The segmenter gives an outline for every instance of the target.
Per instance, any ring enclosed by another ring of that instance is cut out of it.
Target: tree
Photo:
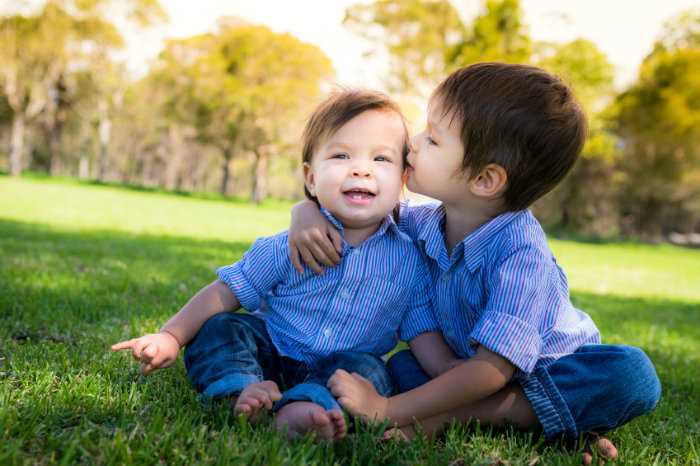
[[[461,42],[450,51],[448,58],[451,69],[469,65],[476,62],[495,61],[518,63],[529,62],[532,46],[523,18],[523,14],[519,0],[487,0],[481,14],[475,18],[468,33]]]
[[[693,9],[681,13],[665,23],[663,30],[652,51],[642,64],[637,81],[617,98],[612,113],[617,133],[622,140],[624,157],[619,162],[623,189],[620,199],[620,207],[626,220],[625,227],[629,231],[656,237],[672,230],[690,232],[700,230],[700,77],[697,72],[700,67],[700,9]]]
[[[344,22],[350,29],[376,45],[372,53],[387,52],[390,60],[390,72],[386,79],[390,91],[426,95],[445,74],[457,68],[479,61],[499,61],[522,62],[529,60],[531,49],[530,41],[522,17],[519,0],[487,0],[481,13],[470,24],[465,24],[452,4],[446,0],[379,0],[369,4],[359,3],[347,8]]]
[[[434,87],[435,80],[444,73],[448,66],[447,53],[464,38],[466,31],[457,11],[448,0],[379,0],[369,4],[361,3],[350,6],[346,11],[343,22],[348,28],[376,45],[374,50],[370,53],[374,54],[386,51],[389,56],[389,76],[386,77],[387,85],[392,92],[421,92],[428,88]]]
[[[171,96],[163,107],[172,124],[189,125],[195,128],[198,141],[218,148],[223,158],[220,192],[227,193],[230,177],[230,163],[236,151],[250,152],[253,157],[253,184],[251,199],[258,202],[266,196],[266,171],[270,154],[291,135],[290,127],[300,127],[301,114],[321,93],[320,83],[332,74],[331,61],[316,47],[302,42],[288,34],[276,34],[267,28],[229,19],[222,21],[218,32],[170,42],[162,54],[153,76],[158,82],[167,83]]]
[[[114,16],[114,10],[126,9],[125,16],[141,24],[163,14],[157,0],[131,0],[127,3],[102,0],[81,1],[59,0],[48,0],[38,13],[31,16],[15,15],[0,18],[0,81],[13,113],[10,171],[14,176],[22,171],[22,155],[24,151],[24,133],[26,125],[43,112],[43,126],[48,139],[53,171],[58,168],[61,130],[65,121],[67,75],[84,57],[87,50],[100,50],[121,46],[121,37],[113,24],[105,18]]]
[[[616,232],[618,223],[615,194],[615,163],[619,153],[616,147],[616,138],[610,131],[605,112],[614,95],[613,83],[614,79],[613,66],[595,44],[585,39],[577,39],[564,44],[540,43],[534,58],[537,65],[561,77],[573,90],[577,100],[586,113],[588,122],[588,135],[582,154],[571,172],[552,194],[539,201],[536,210],[541,219],[546,223],[567,229],[602,235]]]
[[[700,90],[700,48],[668,50],[663,47],[659,47],[643,62],[637,82],[618,97],[616,104],[616,129],[624,144],[624,156],[619,163],[624,175],[623,185],[624,189],[620,202],[623,213],[628,219],[629,229],[654,236],[676,229],[689,232],[697,228],[700,217]]]

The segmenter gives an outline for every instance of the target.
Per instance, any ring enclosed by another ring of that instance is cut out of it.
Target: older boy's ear
[[[470,183],[472,193],[480,197],[488,198],[492,199],[501,196],[507,187],[507,171],[500,165],[492,163],[487,165]]]
[[[315,189],[315,181],[314,172],[312,166],[308,162],[304,162],[303,167],[304,181],[307,189],[312,196],[316,196]]]

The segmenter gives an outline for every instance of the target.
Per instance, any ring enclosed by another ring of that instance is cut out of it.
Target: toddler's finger
[[[155,368],[150,364],[142,363],[140,366],[141,373],[145,375],[147,375]]]
[[[141,360],[143,349],[149,344],[145,341],[140,339],[135,342],[135,344],[132,348],[132,354],[135,360]]]
[[[119,342],[111,346],[111,350],[113,351],[117,351],[126,349],[130,349],[133,345],[134,339],[130,339],[125,341]]]
[[[153,344],[148,343],[143,349],[142,352],[142,360],[147,363],[148,363],[152,362],[157,355],[158,351],[157,347]]]

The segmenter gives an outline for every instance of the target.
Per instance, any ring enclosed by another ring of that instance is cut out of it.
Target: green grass
[[[359,425],[357,433],[334,445],[312,443],[310,439],[289,442],[266,426],[254,428],[232,417],[219,405],[201,406],[188,383],[182,362],[148,377],[139,376],[136,364],[125,355],[108,352],[110,343],[157,329],[195,290],[212,280],[215,267],[238,259],[256,237],[284,229],[289,221],[289,204],[274,201],[259,207],[240,202],[73,182],[0,176],[0,464],[156,464],[531,464],[579,464],[580,450],[543,444],[538,436],[509,430],[495,431],[476,425],[450,427],[445,437],[432,441],[419,439],[407,445],[376,442],[376,430]],[[621,451],[621,464],[700,464],[700,250],[629,243],[588,243],[554,240],[550,243],[568,274],[574,302],[596,320],[606,342],[631,344],[642,347],[656,364],[665,391],[656,411],[610,434]]]

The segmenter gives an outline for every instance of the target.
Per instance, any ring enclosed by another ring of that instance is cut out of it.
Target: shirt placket
[[[353,286],[352,271],[356,268],[353,267],[358,250],[346,244],[345,243],[343,248],[345,252],[341,265],[342,269],[335,295],[329,310],[324,313],[324,317],[319,327],[318,336],[317,341],[321,342],[319,351],[329,350],[331,346],[337,346],[337,335],[333,332],[331,324],[335,317],[331,314],[338,313],[342,313],[348,316],[351,315],[350,308],[353,304],[354,292]]]

